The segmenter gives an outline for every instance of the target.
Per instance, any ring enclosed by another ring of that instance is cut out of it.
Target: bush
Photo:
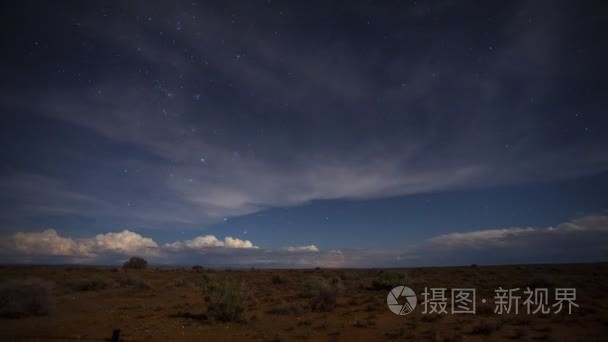
[[[194,265],[193,267],[192,265],[192,270],[202,270],[205,268],[202,266],[198,265]]]
[[[301,306],[296,305],[298,304],[282,302],[273,306],[267,311],[269,314],[280,315],[295,314],[299,314],[303,311]]]
[[[15,280],[13,281],[8,281],[0,285],[0,316],[14,318],[30,316],[36,315],[37,316],[47,315],[51,310],[53,303],[51,289],[51,285],[45,281],[37,280]]]
[[[177,278],[172,281],[171,285],[174,287],[186,287],[190,285],[189,281],[186,279],[182,277],[181,278]]]
[[[280,284],[284,284],[288,282],[287,278],[279,274],[274,274],[271,279],[272,283],[277,285]]]
[[[74,282],[70,284],[73,289],[77,291],[96,291],[105,289],[109,287],[110,283],[106,279],[99,277],[84,279]]]
[[[333,278],[330,280],[318,277],[314,277],[307,280],[302,284],[302,288],[301,290],[302,296],[310,299],[310,303],[313,310],[326,311],[332,311],[335,306],[341,286],[341,281],[337,278]]]
[[[123,268],[128,269],[143,269],[147,268],[147,262],[145,259],[137,257],[131,257],[130,259],[123,264]]]
[[[370,289],[373,290],[382,290],[389,291],[397,286],[404,285],[405,283],[405,275],[401,273],[391,272],[387,272],[381,271],[377,277],[373,280]]]
[[[471,334],[476,335],[490,335],[497,328],[495,324],[491,322],[487,321],[482,321],[477,324],[477,325],[473,326],[471,333]]]
[[[241,284],[235,281],[224,279],[220,281],[209,275],[205,275],[203,285],[204,296],[207,303],[207,316],[210,320],[227,322],[232,321],[242,322],[243,309],[241,291]]]
[[[128,287],[140,290],[145,290],[150,289],[150,285],[147,284],[144,280],[139,277],[132,275],[127,275],[119,279],[119,283],[121,287]]]

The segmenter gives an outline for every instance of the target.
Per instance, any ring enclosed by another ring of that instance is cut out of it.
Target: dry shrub
[[[144,280],[139,277],[134,275],[129,274],[122,277],[119,279],[119,283],[121,287],[126,287],[135,289],[140,290],[145,290],[150,289],[150,285],[144,281]]]
[[[239,282],[227,279],[219,280],[210,275],[205,275],[203,285],[204,296],[207,303],[207,317],[211,320],[228,322],[232,321],[239,322],[243,321],[243,313],[242,288]]]
[[[310,298],[311,306],[313,310],[326,311],[332,311],[336,305],[337,298],[342,286],[341,282],[339,278],[333,278],[329,280],[318,277],[313,277],[306,280],[302,285],[301,292],[303,297]]]
[[[87,278],[78,280],[69,284],[71,288],[77,291],[97,291],[102,290],[108,288],[111,284],[107,279],[100,277],[95,277],[91,278]]]
[[[272,283],[276,285],[280,284],[284,284],[288,282],[288,280],[285,276],[278,274],[274,274],[271,278]]]
[[[389,291],[397,286],[404,285],[406,280],[405,274],[401,273],[394,272],[380,271],[378,275],[372,281],[370,288],[372,290],[380,290]]]
[[[269,314],[281,315],[294,314],[299,314],[303,312],[303,308],[297,304],[291,303],[282,302],[270,308],[268,311]]]
[[[51,310],[53,306],[52,288],[51,284],[42,280],[30,279],[28,280],[13,280],[5,282],[0,285],[0,316],[12,318],[17,318],[31,316],[40,316],[47,315]]]
[[[497,328],[496,324],[493,323],[488,321],[482,320],[477,324],[473,327],[471,333],[475,335],[489,335],[493,333]]]

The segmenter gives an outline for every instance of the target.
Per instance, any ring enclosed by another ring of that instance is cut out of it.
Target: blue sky
[[[139,253],[160,264],[193,263],[280,266],[401,266],[424,264],[425,246],[445,246],[446,255],[431,258],[433,263],[605,261],[607,250],[596,243],[606,240],[605,214],[608,207],[608,138],[604,99],[607,50],[603,41],[604,9],[597,3],[519,1],[500,3],[421,2],[378,5],[343,3],[256,3],[138,2],[82,5],[24,2],[4,10],[9,48],[0,60],[3,73],[1,100],[0,233],[6,262],[59,262],[114,263]],[[474,250],[460,257],[447,253],[458,244]],[[526,244],[536,251],[526,256],[512,254]],[[489,255],[484,246],[493,246],[501,255]],[[565,252],[556,256],[554,246]]]

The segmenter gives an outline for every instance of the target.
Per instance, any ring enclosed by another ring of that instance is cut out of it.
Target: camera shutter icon
[[[404,286],[397,286],[388,293],[387,298],[387,304],[390,310],[394,313],[398,315],[406,315],[412,312],[415,308],[417,303],[417,299],[416,295],[413,290],[408,287]]]

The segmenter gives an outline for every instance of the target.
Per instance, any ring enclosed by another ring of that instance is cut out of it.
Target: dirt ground
[[[0,318],[0,341],[99,340],[110,339],[113,329],[120,328],[123,341],[166,341],[239,340],[285,341],[300,340],[342,341],[387,341],[410,340],[455,341],[518,340],[573,341],[608,341],[608,264],[576,265],[477,266],[446,268],[429,268],[344,270],[326,269],[304,270],[220,270],[162,269],[128,270],[105,268],[33,267],[7,266],[0,268],[0,282],[18,279],[37,279],[52,284],[53,307],[49,313],[41,316],[13,317]],[[500,286],[504,289],[549,288],[549,304],[554,304],[554,288],[575,288],[577,296],[572,314],[568,315],[566,307],[560,314],[527,314],[523,302],[525,295],[520,291],[519,314],[498,314],[494,312],[495,292]],[[209,319],[204,289],[210,277],[220,282],[230,280],[241,285],[243,317],[233,323]],[[447,288],[448,302],[451,288],[476,288],[476,314],[451,314],[449,302],[447,314],[422,314],[422,294],[425,288]],[[302,285],[312,278],[325,279],[339,290],[335,305],[318,310],[302,292]],[[417,293],[418,305],[409,315],[396,315],[387,308],[387,296],[391,286],[406,285]]]

